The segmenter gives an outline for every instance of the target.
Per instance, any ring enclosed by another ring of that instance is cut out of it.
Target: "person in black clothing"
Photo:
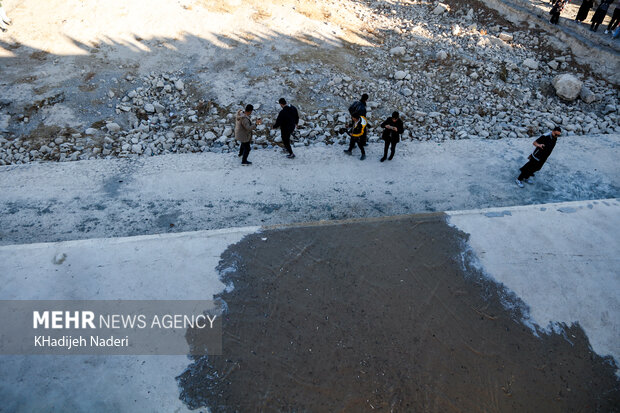
[[[583,1],[578,11],[575,21],[579,23],[582,22],[587,19],[590,10],[593,6],[594,2],[593,0],[583,0]]]
[[[368,94],[364,93],[359,100],[352,103],[348,110],[351,116],[354,117],[355,115],[359,117],[360,116],[367,117],[367,101],[369,97]]]
[[[608,27],[605,31],[605,34],[608,34],[614,31],[618,25],[620,21],[620,5],[617,5],[614,10],[612,17],[608,25]]]
[[[400,136],[404,131],[403,121],[399,118],[399,114],[396,110],[391,117],[388,117],[380,126],[385,129],[382,134],[382,138],[384,141],[384,156],[379,160],[383,163],[386,159],[391,160],[394,158],[396,144],[400,141]],[[388,148],[391,146],[390,156],[387,159]]]
[[[298,125],[299,121],[299,115],[297,109],[292,105],[288,104],[284,98],[279,99],[279,103],[282,109],[279,113],[275,123],[272,129],[280,128],[281,132],[282,141],[286,150],[288,153],[287,158],[295,158],[290,142],[290,137]]]
[[[551,14],[551,16],[550,23],[554,24],[558,24],[560,16],[560,15],[568,0],[556,0],[553,4],[552,8],[549,13]]]
[[[597,8],[591,20],[591,25],[590,30],[596,32],[599,26],[604,20],[606,16],[609,6],[613,0],[612,1],[602,0],[601,4]]]
[[[352,155],[352,151],[356,144],[360,148],[361,154],[360,160],[365,160],[365,152],[364,147],[366,143],[367,129],[368,124],[366,118],[362,116],[357,115],[353,117],[353,121],[350,129],[348,132],[351,137],[350,144],[348,150],[343,151],[348,155]]]
[[[561,131],[560,127],[555,127],[552,131],[538,138],[533,144],[536,148],[528,158],[528,162],[520,169],[521,173],[516,180],[517,185],[522,188],[524,187],[523,182],[524,181],[530,184],[534,184],[532,178],[536,172],[540,170],[553,150],[557,141],[557,137],[561,136]]]

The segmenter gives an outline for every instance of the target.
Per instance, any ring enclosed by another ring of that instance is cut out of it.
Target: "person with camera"
[[[249,104],[245,107],[245,110],[241,109],[236,113],[235,134],[235,139],[241,143],[239,154],[238,156],[242,157],[242,166],[251,165],[252,163],[247,160],[249,154],[251,149],[252,133],[256,126],[261,124],[263,122],[259,117],[255,123],[253,123],[250,117],[254,109],[253,105]]]
[[[561,134],[561,127],[555,127],[552,131],[539,137],[533,144],[536,148],[528,158],[528,162],[524,166],[520,168],[521,173],[516,180],[516,184],[521,188],[524,188],[523,181],[529,184],[534,184],[533,178],[534,174],[541,169],[544,164],[556,145],[557,139]]]
[[[368,122],[365,117],[357,114],[353,114],[352,117],[352,123],[349,129],[344,131],[351,137],[350,144],[348,149],[343,151],[348,155],[352,155],[352,151],[357,144],[361,152],[360,160],[366,159],[364,147],[366,143],[367,131]]]
[[[392,160],[394,156],[396,144],[400,141],[400,136],[404,131],[403,121],[399,118],[399,114],[396,110],[395,112],[393,112],[391,117],[388,117],[380,126],[385,129],[382,134],[382,138],[384,141],[384,154],[380,161],[383,162],[387,159]],[[391,149],[389,159],[387,156],[389,146]]]
[[[288,104],[284,98],[280,98],[279,102],[281,109],[273,126],[272,129],[280,128],[282,141],[285,148],[288,153],[287,158],[295,158],[291,145],[290,140],[292,134],[295,130],[299,122],[299,115],[297,109],[292,105]]]

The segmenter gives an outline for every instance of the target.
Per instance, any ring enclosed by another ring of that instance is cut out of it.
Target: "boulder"
[[[528,58],[524,60],[522,64],[526,67],[533,70],[537,70],[539,66],[538,62],[535,60],[531,58]]]
[[[583,102],[587,103],[591,103],[595,101],[596,100],[596,96],[591,90],[584,86],[582,86],[580,93],[580,97]]]
[[[433,14],[438,15],[442,14],[445,12],[449,11],[449,6],[445,4],[441,3],[440,2],[432,12]]]
[[[107,123],[106,126],[107,130],[112,133],[118,132],[122,129],[121,128],[118,124],[114,122],[109,122],[111,123]]]
[[[399,80],[401,80],[405,78],[407,74],[403,71],[397,71],[394,75],[394,79]]]
[[[510,34],[505,32],[501,32],[498,37],[502,40],[506,42],[512,42],[513,40],[513,35]]]
[[[571,74],[562,74],[555,77],[552,82],[556,92],[557,96],[565,100],[570,101],[574,101],[579,95],[581,91],[583,84],[578,78]]]
[[[405,47],[399,46],[391,49],[390,50],[390,54],[393,55],[403,55],[407,52],[406,51]]]

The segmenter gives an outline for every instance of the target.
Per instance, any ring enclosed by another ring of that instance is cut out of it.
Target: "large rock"
[[[510,34],[505,32],[501,32],[498,37],[502,40],[506,42],[512,42],[513,40],[513,35]]]
[[[574,101],[579,95],[581,91],[583,84],[580,80],[573,75],[569,74],[562,74],[555,77],[552,82],[556,92],[557,96],[565,100],[570,101]]]
[[[405,79],[406,75],[407,75],[406,72],[402,71],[397,71],[394,75],[394,79],[399,80]]]
[[[523,61],[523,66],[533,70],[537,70],[539,66],[538,62],[535,60],[531,58],[528,58]]]
[[[447,11],[449,11],[449,6],[445,4],[441,3],[439,3],[433,11],[433,14],[438,15],[439,15]]]
[[[596,96],[591,90],[584,86],[581,88],[580,95],[580,99],[586,103],[591,103],[595,101],[596,100]]]
[[[117,123],[113,122],[106,124],[106,129],[107,127],[108,131],[112,133],[119,132],[121,128],[120,127]]]
[[[390,50],[390,54],[393,55],[403,55],[407,52],[406,51],[405,47],[399,46],[391,49]]]

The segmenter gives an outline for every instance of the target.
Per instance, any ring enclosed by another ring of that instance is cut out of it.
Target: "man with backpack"
[[[282,108],[278,115],[275,123],[272,128],[275,129],[279,127],[281,132],[282,141],[286,150],[288,153],[287,158],[295,158],[290,142],[290,138],[299,123],[299,115],[297,109],[292,105],[288,104],[284,98],[280,98],[279,103]]]
[[[523,181],[524,181],[530,184],[534,183],[532,179],[535,173],[540,170],[555,147],[558,138],[561,134],[561,127],[555,127],[552,131],[539,137],[533,144],[536,148],[528,158],[528,162],[520,169],[521,173],[516,180],[516,184],[521,188],[524,188]]]

